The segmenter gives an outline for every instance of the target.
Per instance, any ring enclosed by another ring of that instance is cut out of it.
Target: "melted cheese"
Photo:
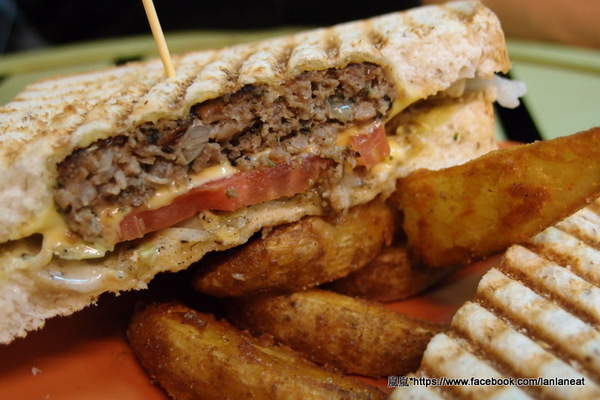
[[[445,124],[457,111],[460,106],[455,102],[449,102],[447,103],[438,103],[435,107],[414,116],[414,127],[418,129],[415,134],[425,133],[428,131]]]
[[[48,249],[55,255],[64,259],[85,259],[102,257],[110,248],[100,241],[90,244],[83,242],[77,235],[73,235],[70,231],[63,216],[58,213],[55,209],[50,209],[43,217],[40,231],[44,237],[44,248]]]
[[[87,243],[70,231],[63,216],[54,209],[49,209],[41,219],[39,231],[44,237],[44,248],[50,250],[54,255],[64,259],[76,260],[103,257],[107,251],[113,250],[114,246],[107,243],[116,242],[109,237],[127,213],[127,209],[112,207],[104,210],[99,217],[106,228],[106,240],[98,240],[93,243]],[[189,186],[182,186],[178,187],[170,186],[157,191],[147,203],[145,209],[157,209],[171,203],[176,197],[185,193],[191,189],[213,180],[220,179],[238,172],[236,168],[226,165],[222,165],[208,168],[191,177]]]
[[[361,131],[358,127],[350,127],[339,133],[336,139],[336,146],[344,147],[349,145],[349,141],[351,137],[359,134],[362,133],[362,129]]]
[[[392,137],[388,137],[388,141],[390,148],[390,155],[380,162],[375,165],[371,167],[371,172],[375,175],[384,175],[391,174],[396,166],[406,158],[406,149],[402,146]]]
[[[391,107],[385,120],[385,123],[389,122],[390,120],[410,105],[419,99],[418,97],[412,97],[408,96],[400,91],[399,90],[396,100],[392,103],[392,107]]]

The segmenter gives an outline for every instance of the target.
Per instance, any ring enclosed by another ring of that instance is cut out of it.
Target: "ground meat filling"
[[[202,103],[194,107],[186,119],[143,124],[128,136],[119,136],[100,141],[87,148],[76,151],[58,166],[58,183],[53,195],[59,210],[65,214],[70,228],[82,235],[85,240],[92,241],[101,236],[103,227],[98,214],[107,207],[139,207],[160,188],[172,184],[186,184],[190,175],[205,168],[227,162],[241,170],[247,170],[285,161],[309,148],[325,157],[340,161],[348,150],[335,145],[338,133],[350,126],[383,118],[390,108],[396,94],[392,81],[380,67],[367,63],[350,65],[342,69],[306,72],[282,86],[248,85],[236,93]]]

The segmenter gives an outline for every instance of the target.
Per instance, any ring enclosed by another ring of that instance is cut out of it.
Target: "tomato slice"
[[[353,149],[359,153],[358,164],[369,168],[387,158],[390,154],[390,147],[387,138],[384,124],[379,123],[368,132],[352,136],[349,139],[350,144]]]
[[[242,207],[283,197],[290,196],[307,191],[317,180],[322,169],[326,167],[328,161],[316,156],[305,156],[270,167],[238,173],[230,176],[205,183],[176,198],[171,204],[154,210],[135,211],[124,217],[120,224],[120,240],[125,241],[141,237],[147,233],[156,231],[173,225],[190,217],[202,210],[214,210],[233,211]]]

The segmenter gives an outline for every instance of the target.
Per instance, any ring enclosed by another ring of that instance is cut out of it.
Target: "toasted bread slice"
[[[408,387],[398,388],[393,392],[392,399],[419,398],[460,398],[464,399],[515,398],[600,399],[600,217],[599,200],[522,244],[509,247],[499,266],[488,271],[480,281],[475,299],[464,304],[455,315],[450,332],[434,337],[427,348],[421,366],[414,376],[409,377]],[[430,378],[437,378],[436,387]]]

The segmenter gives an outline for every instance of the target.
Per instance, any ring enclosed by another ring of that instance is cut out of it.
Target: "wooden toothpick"
[[[160,57],[162,61],[167,77],[171,78],[175,77],[175,70],[172,63],[171,58],[161,26],[152,0],[142,0],[150,26],[153,35],[157,45]]]

